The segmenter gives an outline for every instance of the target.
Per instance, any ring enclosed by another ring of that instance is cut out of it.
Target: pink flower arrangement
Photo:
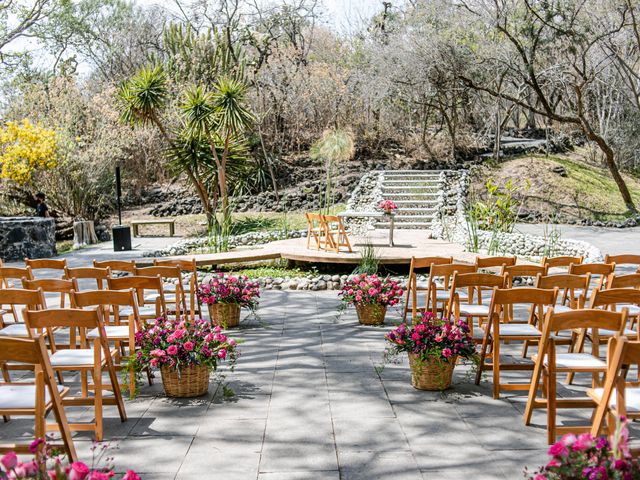
[[[595,438],[589,433],[584,433],[577,436],[573,434],[564,435],[560,440],[549,448],[548,453],[552,458],[548,463],[528,478],[532,480],[565,480],[581,478],[592,480],[635,480],[640,479],[640,467],[637,461],[632,458],[629,448],[628,431],[625,418],[620,418],[615,433],[609,439],[605,436]]]
[[[206,365],[215,370],[219,361],[227,360],[233,367],[238,354],[236,347],[237,343],[222,333],[221,326],[212,327],[209,321],[198,319],[193,321],[157,318],[155,322],[147,325],[140,331],[136,333],[135,339],[137,350],[136,355],[130,360],[137,372],[150,368],[155,368],[165,365],[177,369],[192,365]]]
[[[388,355],[396,355],[402,352],[412,353],[425,360],[429,357],[435,356],[443,360],[448,360],[453,357],[476,358],[476,346],[470,333],[468,325],[463,321],[454,322],[447,320],[436,320],[430,311],[419,318],[414,326],[401,325],[384,336],[391,345],[387,352]]]
[[[393,211],[397,209],[397,207],[396,203],[391,200],[383,200],[378,204],[378,208],[379,208],[387,213],[391,213]]]
[[[108,480],[114,478],[115,474],[111,466],[100,468],[91,468],[85,463],[77,461],[65,466],[59,456],[52,456],[52,450],[43,439],[36,439],[30,446],[30,450],[34,455],[38,452],[42,453],[33,459],[22,462],[15,452],[8,452],[0,458],[0,480]],[[140,480],[139,476],[132,470],[128,470],[120,479],[123,480]]]
[[[202,283],[198,288],[197,295],[201,303],[208,304],[238,304],[242,307],[246,307],[253,311],[257,308],[260,295],[259,283],[249,281],[248,277],[244,276],[234,276],[219,272],[210,281]]]
[[[364,273],[347,280],[338,295],[339,295],[344,305],[362,305],[369,304],[373,305],[390,306],[398,304],[403,294],[403,289],[394,281],[387,277],[381,278],[374,274],[370,276]]]

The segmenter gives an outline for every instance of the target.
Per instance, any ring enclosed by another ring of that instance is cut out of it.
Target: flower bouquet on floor
[[[397,210],[397,206],[395,202],[391,200],[383,200],[378,204],[378,208],[382,210],[385,214],[390,215],[396,210]]]
[[[239,326],[241,308],[247,308],[253,313],[257,308],[260,294],[259,283],[249,281],[247,276],[234,276],[219,272],[211,280],[203,283],[198,287],[197,296],[200,302],[207,305],[212,322],[224,328],[230,328]]]
[[[204,395],[208,391],[210,371],[217,369],[219,362],[227,361],[233,369],[238,354],[235,341],[222,333],[220,326],[212,327],[208,321],[201,319],[192,321],[158,318],[154,323],[146,325],[135,337],[137,350],[131,361],[137,373],[152,368],[160,368],[165,394],[174,397],[194,397]]]
[[[342,303],[342,308],[346,308],[349,305],[354,305],[356,309],[358,317],[360,323],[366,325],[380,325],[384,323],[387,307],[398,304],[403,293],[403,289],[394,281],[387,277],[381,278],[374,274],[370,275],[363,273],[347,280],[339,293]]]
[[[552,457],[550,461],[531,476],[526,476],[531,480],[563,480],[578,479],[601,480],[635,480],[640,479],[640,467],[637,461],[632,457],[629,447],[629,434],[626,421],[623,417],[618,422],[615,433],[609,438],[605,436],[594,438],[590,433],[584,433],[577,436],[573,434],[564,435],[561,440],[549,448],[548,454]]]
[[[476,346],[470,333],[468,325],[463,321],[437,320],[430,311],[418,317],[417,322],[411,326],[402,324],[384,336],[391,345],[387,348],[386,357],[393,356],[406,352],[409,358],[409,362],[412,373],[412,384],[416,389],[425,390],[445,390],[451,386],[453,372],[458,358],[477,359]]]
[[[123,476],[116,477],[113,467],[109,465],[104,467],[90,467],[85,463],[78,461],[64,465],[61,457],[42,439],[37,439],[30,445],[29,449],[36,457],[25,462],[15,452],[11,451],[0,457],[0,480],[106,480],[118,478],[122,480],[140,480],[139,476],[132,470],[128,470]],[[106,450],[106,446],[101,448],[102,452]],[[96,463],[95,455],[92,463]],[[102,455],[98,459],[99,462]]]

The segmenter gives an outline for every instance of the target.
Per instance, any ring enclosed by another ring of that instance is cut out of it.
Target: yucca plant
[[[311,147],[311,159],[320,160],[324,162],[326,178],[325,191],[325,196],[323,204],[323,213],[328,214],[333,203],[332,178],[334,174],[334,167],[337,163],[347,161],[353,157],[355,150],[355,146],[352,134],[345,130],[329,130],[323,133],[323,137]]]

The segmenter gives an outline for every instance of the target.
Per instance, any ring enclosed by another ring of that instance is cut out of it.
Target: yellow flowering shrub
[[[58,165],[56,131],[32,124],[29,120],[25,119],[21,122],[7,122],[5,126],[0,128],[0,179],[7,179],[23,185],[29,182],[34,172],[41,169],[48,170],[52,169]]]

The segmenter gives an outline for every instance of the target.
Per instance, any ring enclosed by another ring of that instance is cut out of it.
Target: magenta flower
[[[18,463],[18,458],[15,452],[9,452],[0,458],[0,463],[4,466],[6,470],[12,470]]]
[[[69,474],[68,476],[69,480],[83,480],[89,475],[90,471],[88,466],[82,462],[75,462],[71,464]]]
[[[175,345],[170,345],[167,349],[167,353],[170,355],[176,355],[178,352],[178,347]]]
[[[192,351],[194,348],[194,343],[190,341],[186,341],[183,346],[186,351]]]

